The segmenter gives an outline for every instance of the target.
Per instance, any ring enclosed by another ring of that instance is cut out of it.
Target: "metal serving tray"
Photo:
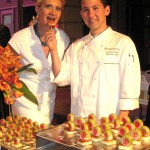
[[[78,131],[74,134],[70,135],[66,134],[64,130],[64,124],[61,125],[57,126],[52,129],[47,130],[39,133],[37,134],[36,145],[37,150],[55,150],[53,149],[60,150],[75,150],[79,149],[86,150],[117,150],[118,148],[118,146],[116,145],[107,146],[103,144],[100,142],[94,142],[90,145],[82,146],[76,143],[79,138],[78,134],[79,135]],[[144,144],[143,143],[139,146],[135,146],[134,145],[133,150],[150,150],[150,143]]]

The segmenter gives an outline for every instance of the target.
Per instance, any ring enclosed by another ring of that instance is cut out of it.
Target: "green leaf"
[[[18,89],[16,87],[17,90],[25,94],[23,96],[25,97],[30,101],[36,104],[37,106],[38,104],[38,103],[37,99],[34,95],[29,89],[24,82],[21,83],[23,84],[22,88]]]
[[[21,68],[17,71],[18,73],[24,71],[24,70],[35,73],[36,74],[37,74],[36,70],[33,68],[28,68],[32,65],[34,64],[29,64],[27,65],[26,65]]]
[[[27,68],[26,71],[35,73],[36,74],[37,74],[36,70],[33,68]]]

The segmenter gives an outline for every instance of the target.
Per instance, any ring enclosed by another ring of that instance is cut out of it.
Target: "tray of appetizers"
[[[17,114],[13,116],[14,117],[10,116],[6,117],[6,119],[2,118],[1,120],[0,118],[0,145],[2,150],[5,149],[11,150],[18,149],[31,150],[35,150],[36,148],[36,135],[39,131],[40,132],[44,131],[50,128],[49,126],[44,124],[45,123],[38,124],[37,122],[33,122],[32,120],[25,117],[21,117]]]
[[[67,122],[64,123],[60,125],[56,126],[52,129],[47,130],[39,133],[37,133],[37,136],[55,143],[62,144],[62,145],[74,148],[78,149],[91,150],[132,150],[143,150],[150,149],[150,128],[144,125],[142,120],[138,119],[134,120],[134,122],[131,121],[129,117],[124,117],[122,121],[119,120],[115,114],[111,114],[107,117],[109,118],[103,117],[99,118],[98,120],[94,114],[88,114],[90,115],[86,118],[80,117],[75,118],[73,114],[68,114],[67,118]]]

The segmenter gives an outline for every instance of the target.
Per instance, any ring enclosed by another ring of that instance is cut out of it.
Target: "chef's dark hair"
[[[111,0],[100,0],[104,6],[105,7],[109,5],[110,7],[111,3]],[[79,1],[82,2],[82,0]]]
[[[108,4],[110,7],[111,3],[111,0],[100,0],[104,6],[105,8]]]

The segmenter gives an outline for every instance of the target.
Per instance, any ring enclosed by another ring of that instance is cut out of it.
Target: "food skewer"
[[[50,20],[48,24],[50,29],[53,29],[55,26],[54,22],[51,20]]]

